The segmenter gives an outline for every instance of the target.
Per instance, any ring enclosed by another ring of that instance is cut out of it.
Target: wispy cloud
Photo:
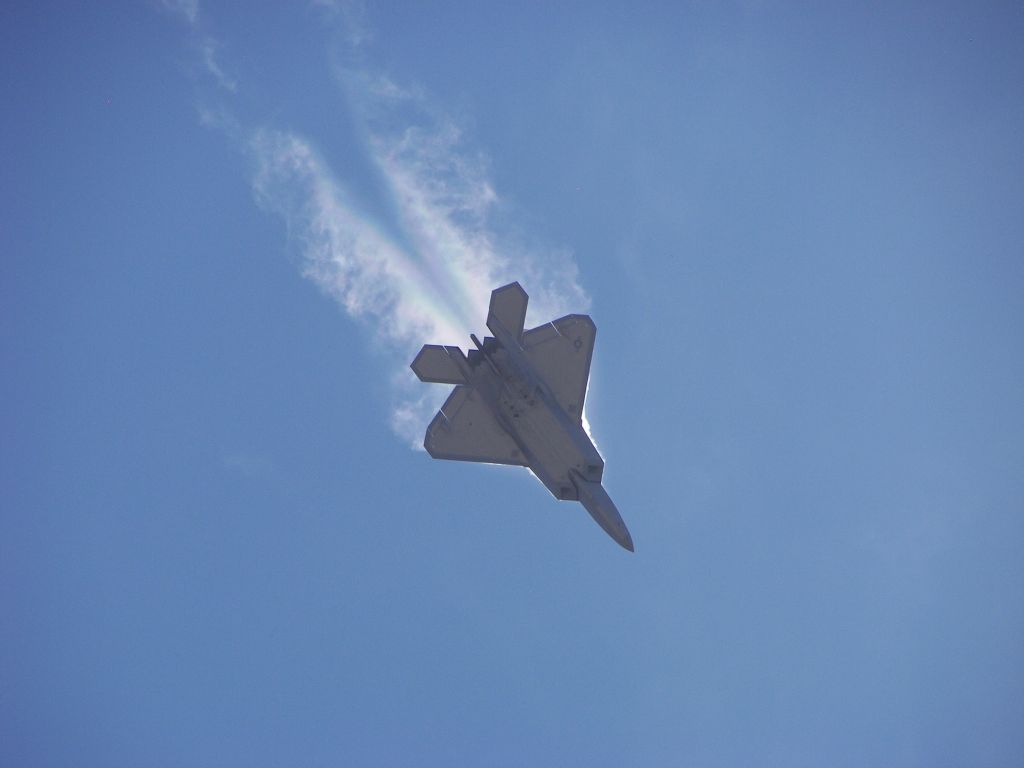
[[[223,70],[218,61],[218,44],[213,38],[205,37],[201,44],[201,55],[203,64],[208,72],[220,87],[233,93],[237,88],[237,82]]]
[[[181,17],[190,24],[194,25],[198,19],[199,5],[198,0],[160,0],[162,7],[166,10]]]
[[[570,311],[584,311],[589,303],[579,284],[572,256],[565,250],[532,246],[503,219],[504,205],[491,179],[489,158],[468,140],[462,127],[422,93],[364,69],[339,72],[339,83],[359,131],[360,151],[375,178],[368,185],[364,174],[347,176],[306,135],[269,126],[248,128],[235,122],[228,107],[203,111],[204,122],[219,126],[252,158],[252,191],[259,204],[285,221],[291,243],[301,256],[302,273],[373,333],[394,361],[390,382],[395,394],[391,422],[397,434],[418,447],[426,423],[445,395],[444,388],[420,385],[407,366],[421,343],[462,343],[470,331],[482,330],[491,289],[518,279],[531,295],[530,318],[540,323]],[[212,43],[202,49],[206,70],[221,87],[233,92],[235,83],[220,70]]]
[[[454,307],[444,306],[431,292],[431,282],[419,261],[395,243],[394,239],[363,210],[355,196],[336,176],[307,139],[285,132],[264,128],[251,133],[247,148],[254,160],[253,190],[260,205],[284,218],[290,236],[303,255],[303,274],[338,301],[351,316],[371,321],[371,327],[383,341],[406,350],[425,334],[451,342],[463,336]]]
[[[470,142],[458,122],[437,108],[422,91],[404,88],[388,78],[359,72],[341,74],[350,105],[363,120],[367,154],[377,170],[393,203],[394,226],[449,300],[463,309],[464,330],[481,325],[492,288],[514,279],[520,280],[531,295],[530,318],[543,322],[565,311],[585,309],[590,303],[578,283],[576,267],[569,250],[531,244],[507,222],[507,207],[492,182],[488,155]]]
[[[211,76],[216,84],[221,88],[233,93],[237,88],[237,81],[226,72],[220,64],[218,58],[219,42],[212,36],[203,34],[202,29],[205,25],[201,23],[199,16],[199,5],[198,0],[160,0],[161,6],[167,11],[177,16],[188,24],[193,44],[197,46],[199,53],[199,60],[206,73]]]
[[[373,37],[369,26],[366,21],[367,11],[365,0],[310,0],[310,4],[323,10],[334,23],[342,30],[349,45],[356,48],[369,42]]]
[[[358,87],[348,86],[352,104],[366,116],[365,150],[377,172],[393,217],[386,223],[376,220],[353,188],[344,182],[305,137],[266,128],[253,133],[248,148],[256,161],[252,187],[261,205],[281,216],[302,254],[304,274],[340,303],[351,316],[367,320],[379,339],[392,347],[397,365],[392,383],[396,396],[391,421],[396,432],[417,446],[422,439],[422,430],[445,393],[418,383],[406,366],[417,349],[425,342],[460,344],[471,330],[481,329],[492,288],[518,278],[531,294],[531,316],[541,322],[588,305],[568,252],[529,250],[503,241],[489,221],[500,199],[489,178],[487,157],[466,147],[461,131],[453,120],[433,115],[421,98],[385,80],[361,81]],[[402,121],[391,118],[398,111],[406,116]],[[410,123],[410,105],[418,119]]]

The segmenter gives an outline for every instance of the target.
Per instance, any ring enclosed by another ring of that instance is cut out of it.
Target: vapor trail
[[[221,102],[215,109],[200,109],[203,122],[221,129],[252,161],[252,192],[260,206],[284,219],[292,246],[301,254],[302,273],[372,332],[394,360],[389,380],[394,393],[391,423],[396,432],[418,448],[426,424],[444,396],[443,388],[421,386],[407,366],[421,343],[464,344],[470,331],[482,331],[491,289],[518,279],[531,295],[529,321],[544,322],[571,311],[584,311],[589,303],[578,283],[573,257],[565,250],[526,247],[493,222],[501,201],[489,177],[487,156],[469,146],[459,125],[425,97],[365,68],[337,72],[339,85],[357,127],[359,150],[377,179],[370,185],[335,167],[310,138],[296,132],[241,124],[226,103],[241,85],[218,60],[219,41],[208,34],[198,0],[160,0],[165,8],[187,24],[199,57],[199,72],[215,86]],[[335,12],[347,7],[326,3]]]
[[[423,429],[444,393],[420,386],[406,366],[414,353],[424,342],[464,344],[469,331],[481,329],[491,289],[518,278],[531,294],[531,316],[540,322],[587,307],[587,299],[577,282],[574,262],[565,251],[526,252],[503,245],[489,218],[499,199],[487,175],[484,155],[464,148],[460,128],[447,117],[432,115],[421,99],[387,81],[356,74],[346,89],[356,110],[366,115],[363,140],[365,152],[377,173],[392,215],[386,222],[369,213],[370,203],[341,178],[307,138],[266,128],[252,133],[247,142],[254,161],[253,189],[258,203],[285,219],[290,236],[302,254],[303,274],[338,301],[352,317],[363,319],[394,353],[392,426],[400,436],[419,446]],[[418,116],[416,123],[400,122],[394,113]]]

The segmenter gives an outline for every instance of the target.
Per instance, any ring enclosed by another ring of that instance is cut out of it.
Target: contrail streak
[[[240,87],[218,62],[219,41],[207,34],[198,0],[160,0],[165,8],[186,22],[201,60],[199,70],[217,86],[219,107],[200,110],[202,122],[220,129],[252,160],[252,191],[259,205],[284,219],[291,244],[301,253],[302,273],[370,329],[395,362],[389,380],[394,394],[391,423],[398,435],[419,448],[424,428],[445,394],[441,388],[420,386],[407,365],[422,343],[463,344],[470,331],[482,331],[491,289],[518,279],[531,295],[529,317],[539,324],[571,311],[585,311],[590,303],[578,283],[575,265],[568,251],[548,248],[527,248],[492,223],[501,200],[489,178],[487,157],[469,147],[458,124],[435,107],[429,99],[365,68],[336,73],[357,127],[357,147],[376,178],[373,185],[336,169],[310,138],[298,132],[241,124],[224,101]]]
[[[420,100],[387,81],[376,80],[373,88],[360,87],[354,108],[373,115],[364,129],[365,151],[378,175],[393,217],[386,223],[370,214],[368,202],[340,177],[306,137],[266,128],[250,133],[246,146],[254,160],[253,190],[260,205],[282,217],[302,255],[302,273],[339,302],[350,316],[367,320],[379,338],[393,349],[396,366],[391,382],[396,395],[391,421],[398,435],[419,446],[423,428],[444,393],[423,390],[406,366],[422,342],[461,344],[470,331],[481,327],[492,288],[518,278],[531,293],[531,315],[543,322],[566,312],[584,310],[588,302],[577,282],[574,263],[567,253],[555,251],[525,253],[503,249],[500,237],[489,224],[489,217],[499,198],[487,176],[485,158],[464,148],[460,131],[451,120],[429,116],[414,125],[396,121],[388,106],[399,99],[407,115],[410,100],[420,107]],[[369,82],[362,76],[349,81],[357,84]]]

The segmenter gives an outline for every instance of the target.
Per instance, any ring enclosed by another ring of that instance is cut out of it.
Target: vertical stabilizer
[[[528,300],[528,296],[517,281],[492,291],[487,321],[487,326],[493,330],[492,324],[495,319],[513,336],[516,342],[520,342],[523,332]]]

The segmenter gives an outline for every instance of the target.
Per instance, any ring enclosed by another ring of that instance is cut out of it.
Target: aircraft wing
[[[489,408],[472,387],[459,385],[455,388],[427,429],[424,446],[432,458],[525,466],[526,462],[513,438],[502,428]]]
[[[581,422],[596,332],[596,327],[589,315],[574,315],[566,316],[545,325],[539,326],[524,333],[522,343],[525,355],[551,390],[556,400],[577,423]]]

